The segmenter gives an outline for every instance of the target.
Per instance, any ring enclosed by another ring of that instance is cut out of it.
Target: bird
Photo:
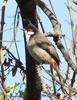
[[[59,67],[60,63],[61,62],[55,47],[48,39],[45,35],[46,34],[42,34],[31,22],[32,21],[28,21],[28,24],[27,22],[28,28],[27,26],[25,32],[24,30],[26,41],[26,47],[30,55],[40,64],[50,64],[50,70],[52,75],[54,73],[52,73],[54,68],[54,70],[56,70],[58,77],[61,83],[61,87],[64,92],[63,87],[62,85],[64,81],[62,80],[64,79],[61,73],[61,71]]]
[[[57,54],[55,46],[48,40],[46,36],[39,31],[38,30],[34,25],[30,22],[28,26],[27,30],[25,30],[26,41],[26,45],[27,49],[30,54],[38,63],[43,64],[50,64],[53,69],[58,69],[59,63],[60,65],[60,60],[58,54]]]
[[[48,39],[44,33],[43,35],[33,23],[32,25],[32,22],[28,19],[26,20],[25,21],[26,29],[24,30],[26,41],[26,47],[30,55],[40,64],[50,64],[50,67],[51,73],[54,68],[58,74],[60,80],[61,82],[63,78],[64,79],[61,74],[61,70],[60,70],[59,66],[61,62],[55,47]]]

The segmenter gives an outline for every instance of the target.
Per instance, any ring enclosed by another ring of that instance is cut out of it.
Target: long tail
[[[63,92],[64,92],[63,85],[62,87],[63,83],[63,76],[61,74],[59,66],[53,58],[50,65],[51,72],[52,72],[52,69],[55,69],[57,73],[61,84],[62,84],[61,87]],[[52,73],[51,73],[51,74],[52,74]]]
[[[50,66],[57,71],[58,74],[61,74],[59,66],[59,64],[57,64],[57,62],[52,58],[50,62]]]

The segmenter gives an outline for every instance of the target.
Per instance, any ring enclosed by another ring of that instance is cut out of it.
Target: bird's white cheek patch
[[[26,38],[26,42],[28,42],[32,34],[33,36],[34,32],[28,31],[29,32],[25,31]]]
[[[30,36],[27,31],[25,31],[26,41],[27,43],[29,41],[30,37]]]

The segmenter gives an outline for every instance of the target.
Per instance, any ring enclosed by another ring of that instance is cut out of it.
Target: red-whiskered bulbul
[[[53,44],[51,44],[49,40],[48,40],[46,36],[45,38],[45,35],[40,33],[36,27],[29,21],[27,25],[28,25],[27,30],[25,30],[26,40],[26,45],[29,52],[32,57],[37,61],[42,64],[49,64],[53,67],[51,68],[59,68],[56,66],[59,66],[60,60],[58,55],[56,51],[56,49]]]

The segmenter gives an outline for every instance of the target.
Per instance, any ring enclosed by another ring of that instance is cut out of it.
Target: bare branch
[[[7,0],[3,0],[2,9],[1,22],[0,30],[2,31],[1,33],[0,31],[0,64],[2,64],[3,54],[2,56],[3,53],[2,48],[2,40],[3,36],[3,30],[5,22],[4,19],[5,21],[5,10],[7,2]],[[3,64],[1,67],[2,77],[1,78],[2,82],[2,86],[5,91],[6,85],[5,87],[5,82],[4,73],[4,69]],[[6,96],[4,94],[4,100],[6,99]]]
[[[7,95],[1,84],[0,83],[0,88],[4,95],[5,95],[6,99],[6,100],[10,100],[10,99]]]
[[[38,4],[41,9],[43,10],[50,20],[52,24],[54,31],[56,35],[62,35],[61,26],[57,19],[57,18],[53,12],[51,12],[44,2],[43,2],[40,0],[38,0]]]
[[[60,35],[58,36],[62,35],[62,33],[60,25],[56,17],[48,8],[43,2],[39,0],[38,3],[38,4],[42,10],[43,10],[50,20],[53,26],[55,34]],[[54,36],[54,41],[58,48],[60,50],[68,64],[76,73],[77,71],[77,70],[76,66],[71,59],[68,53],[65,49],[62,43],[61,42],[60,38],[61,40],[61,38],[56,36],[55,38]]]
[[[9,53],[11,57],[15,60],[18,66],[17,67],[21,69],[24,73],[25,74],[26,74],[26,70],[23,68],[25,68],[20,60],[15,57],[9,50],[10,49],[5,48],[7,47],[2,47],[2,49],[7,51],[7,53]]]
[[[8,48],[12,48],[11,47],[14,42],[13,41],[14,41],[18,30],[19,20],[19,15],[18,8],[17,6],[15,15],[14,20],[14,29],[13,27],[14,31],[14,35],[12,36],[12,42],[10,43]],[[16,15],[17,17],[17,23],[16,20]],[[15,25],[16,23],[16,27]]]

